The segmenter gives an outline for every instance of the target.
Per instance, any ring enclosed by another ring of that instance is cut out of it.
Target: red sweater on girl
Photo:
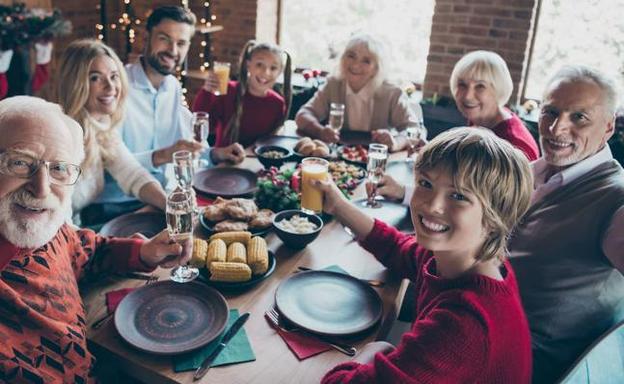
[[[269,90],[265,97],[257,97],[247,91],[242,101],[243,111],[241,117],[238,143],[246,147],[254,143],[258,138],[269,135],[276,129],[279,121],[285,116],[285,103],[283,97],[273,90]],[[212,93],[202,89],[197,93],[191,110],[209,112],[211,132],[216,132],[215,147],[223,147],[232,143],[224,135],[225,128],[235,112],[236,89],[238,82],[231,80],[228,84],[228,91],[226,95],[217,96]]]
[[[372,231],[361,245],[375,255],[377,259],[394,272],[413,281],[416,289],[416,318],[410,331],[404,334],[396,350],[387,354],[377,353],[372,364],[363,365],[353,362],[343,363],[334,368],[322,379],[322,383],[497,383],[529,383],[531,378],[531,351],[529,327],[520,302],[515,276],[507,261],[502,269],[503,282],[480,275],[468,275],[449,280],[438,276],[432,252],[421,247],[413,236],[405,235],[377,219]]]

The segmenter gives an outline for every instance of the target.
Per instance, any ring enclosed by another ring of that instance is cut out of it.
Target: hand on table
[[[192,253],[192,239],[190,238],[181,245],[171,239],[167,230],[165,229],[150,239],[146,240],[141,246],[140,251],[140,258],[146,265],[154,267],[159,266],[165,268],[171,268],[178,265],[184,265],[189,261]]]
[[[371,138],[373,142],[384,144],[388,147],[388,152],[393,152],[397,150],[397,144],[398,144],[396,139],[388,129],[379,129],[371,131]]]
[[[377,194],[382,196],[390,200],[399,201],[403,201],[405,194],[405,187],[400,184],[389,175],[384,175],[377,185]],[[366,182],[366,186],[367,194],[370,195],[372,191],[373,186],[370,182]]]
[[[187,150],[195,154],[200,153],[204,148],[205,150],[205,145],[191,140],[180,139],[175,143],[171,146],[162,148],[153,152],[152,164],[156,167],[167,163],[171,163],[173,154],[175,152],[183,150]]]
[[[384,341],[377,341],[366,344],[354,358],[353,361],[357,362],[361,364],[368,364],[373,363],[375,354],[380,353],[386,354],[394,350],[396,348],[391,344]]]
[[[338,132],[327,126],[325,126],[320,129],[319,134],[319,139],[327,143],[336,143],[339,141],[340,137]]]
[[[234,164],[238,164],[242,162],[245,158],[245,151],[243,147],[238,143],[234,143],[224,147],[216,148],[216,147],[212,149],[212,158],[215,163],[219,163],[225,161]]]

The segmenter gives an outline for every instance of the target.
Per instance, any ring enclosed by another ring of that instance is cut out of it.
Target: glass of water
[[[388,157],[388,148],[386,145],[377,143],[370,143],[368,151],[367,176],[367,182],[370,186],[367,190],[367,199],[363,204],[365,207],[378,208],[383,205],[376,199],[378,185],[385,173],[386,165]]]
[[[331,103],[330,106],[329,121],[328,123],[329,127],[339,134],[342,128],[344,123],[344,119],[345,105],[341,103]],[[336,144],[334,142],[331,147],[334,149],[336,148]]]
[[[183,246],[187,246],[192,243],[193,229],[193,207],[191,194],[187,191],[175,191],[167,196],[166,209],[166,214],[167,228],[171,239]],[[197,268],[186,265],[181,265],[171,270],[171,279],[176,282],[185,283],[193,280],[200,274]]]

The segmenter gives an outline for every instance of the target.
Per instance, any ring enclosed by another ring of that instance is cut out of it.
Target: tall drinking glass
[[[230,63],[226,62],[221,62],[215,61],[213,64],[213,71],[219,79],[219,90],[215,91],[215,95],[223,95],[227,94],[229,77],[230,73]]]
[[[388,156],[388,148],[385,144],[371,143],[369,146],[368,154],[367,173],[367,181],[371,187],[367,189],[368,196],[366,201],[362,204],[366,207],[377,208],[383,206],[380,202],[376,200],[377,192],[377,187],[384,175]]]
[[[194,141],[201,144],[207,144],[208,137],[209,133],[209,114],[206,112],[194,112],[191,121],[191,130],[192,136]],[[205,166],[205,161],[199,158],[198,154],[194,159],[194,163],[195,169],[199,169],[201,166]]]
[[[197,214],[199,213],[195,197],[195,193],[192,187],[195,170],[195,160],[193,155],[190,151],[184,150],[173,152],[173,164],[174,174],[179,188],[190,195],[192,199],[192,204],[193,212]]]
[[[406,137],[408,146],[407,147],[407,151],[406,162],[414,162],[416,158],[412,155],[416,154],[417,146],[421,140],[422,129],[415,127],[410,127],[405,130]]]
[[[328,124],[330,128],[334,130],[338,135],[344,124],[344,119],[345,105],[340,103],[331,103],[330,106],[329,120]],[[334,143],[332,143],[331,148],[335,150],[337,145]]]
[[[166,205],[166,218],[169,235],[172,240],[184,246],[190,242],[192,245],[193,221],[193,213],[192,198],[191,194],[186,191],[175,191],[168,195]],[[176,282],[185,283],[193,280],[200,274],[197,268],[186,265],[181,265],[171,270],[171,279]]]
[[[302,165],[301,208],[303,211],[316,214],[322,213],[323,209],[323,196],[321,191],[315,188],[310,185],[310,180],[325,180],[328,175],[328,170],[329,162],[321,158],[309,157],[302,160]]]

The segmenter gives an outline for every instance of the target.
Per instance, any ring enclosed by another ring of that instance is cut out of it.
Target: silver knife
[[[244,313],[235,321],[225,333],[219,344],[213,352],[204,360],[196,371],[193,377],[193,381],[200,380],[206,373],[209,369],[212,363],[217,357],[231,339],[233,338],[248,319],[250,315],[249,313]]]

